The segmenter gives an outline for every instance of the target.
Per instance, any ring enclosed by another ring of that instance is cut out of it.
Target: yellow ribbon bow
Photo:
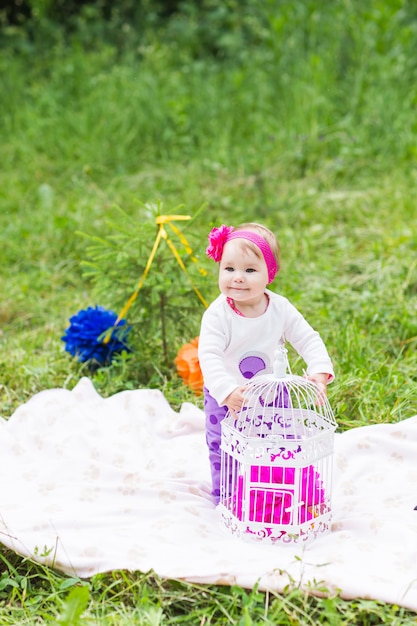
[[[174,244],[168,235],[165,225],[168,225],[177,236],[185,248],[186,252],[190,255],[190,259],[195,263],[198,263],[197,259],[192,255],[192,250],[188,242],[177,226],[172,223],[174,221],[183,221],[191,219],[191,216],[183,215],[161,215],[156,218],[156,223],[159,227],[155,241],[147,262],[143,273],[137,284],[136,288],[120,312],[114,326],[115,328],[123,318],[124,319],[128,311],[136,299],[140,290],[143,285],[145,280],[149,273],[159,245],[162,239],[164,239],[179,265],[187,276],[195,293],[206,308],[209,306],[198,289],[193,283],[183,262]],[[102,342],[107,344],[110,340],[113,328],[109,331]],[[200,272],[204,275],[206,274],[205,270],[200,267]]]

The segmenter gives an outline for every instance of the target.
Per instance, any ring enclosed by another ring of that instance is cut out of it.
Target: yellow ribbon
[[[156,218],[156,223],[159,227],[154,244],[148,259],[143,273],[137,284],[136,288],[120,312],[115,323],[113,328],[108,331],[102,342],[106,345],[111,339],[112,331],[126,315],[137,297],[139,292],[143,285],[145,280],[149,273],[159,245],[162,239],[164,239],[180,267],[187,276],[195,293],[206,308],[209,306],[198,289],[193,283],[181,258],[175,246],[168,235],[164,225],[168,225],[178,237],[185,248],[191,259],[194,263],[198,263],[197,259],[192,255],[192,250],[187,240],[181,232],[171,221],[183,221],[191,219],[191,216],[181,215],[161,215]],[[206,275],[206,271],[202,268],[198,268],[203,275]]]

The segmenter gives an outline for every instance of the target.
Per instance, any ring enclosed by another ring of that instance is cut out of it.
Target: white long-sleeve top
[[[286,298],[266,289],[269,300],[269,304],[263,315],[254,318],[244,317],[236,313],[228,303],[225,296],[221,294],[208,308],[203,315],[200,332],[198,353],[205,386],[220,405],[235,388],[245,384],[256,374],[272,374],[274,353],[277,348],[288,341],[305,361],[307,366],[307,374],[327,373],[332,380],[334,377],[333,366],[325,346],[318,332],[313,329],[303,316]]]

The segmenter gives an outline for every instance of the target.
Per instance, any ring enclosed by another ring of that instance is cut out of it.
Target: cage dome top
[[[288,374],[277,378],[275,374],[268,376],[260,376],[247,386],[244,405],[239,413],[237,419],[230,414],[226,416],[224,425],[232,428],[243,436],[262,438],[269,436],[277,437],[281,439],[302,440],[322,434],[335,431],[337,424],[330,404],[325,394],[321,394],[317,385],[305,377]]]

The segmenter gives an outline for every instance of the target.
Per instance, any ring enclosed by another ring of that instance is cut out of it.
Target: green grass
[[[364,626],[387,624],[391,626],[407,625],[415,622],[412,612],[400,607],[362,599],[348,602],[335,595],[325,598],[309,594],[289,585],[285,593],[262,592],[257,589],[247,590],[234,586],[213,586],[192,584],[177,580],[161,580],[152,571],[147,573],[119,571],[96,575],[87,581],[61,575],[28,560],[22,560],[16,563],[16,557],[7,551],[2,557],[4,570],[0,577],[1,624],[31,624],[51,623],[66,626],[87,626],[93,624],[116,626],[136,624],[143,626],[159,626],[177,624],[202,625],[217,624],[247,626],[261,625],[303,626],[360,624]]]
[[[66,354],[60,338],[72,313],[95,303],[117,309],[134,288],[148,253],[126,243],[118,258],[106,251],[95,281],[85,275],[84,261],[90,260],[89,240],[78,233],[109,239],[120,227],[138,238],[151,218],[141,203],[162,202],[167,214],[182,204],[181,212],[193,214],[206,205],[186,233],[210,279],[200,282],[207,300],[217,295],[215,269],[203,256],[210,225],[257,219],[276,231],[282,248],[282,270],[273,287],[291,299],[321,333],[335,362],[336,380],[328,391],[341,428],[403,420],[417,413],[417,249],[415,199],[417,190],[416,70],[412,48],[416,22],[409,4],[400,1],[375,2],[283,3],[279,16],[268,4],[248,2],[233,29],[224,38],[224,24],[214,10],[199,21],[192,12],[174,17],[162,31],[150,32],[140,46],[130,38],[123,51],[108,43],[57,40],[47,49],[19,38],[0,48],[1,91],[9,96],[0,101],[0,244],[2,253],[0,319],[0,412],[5,418],[36,392],[56,386],[72,388],[82,375],[89,375],[105,397],[123,389],[156,385],[176,408],[185,400],[200,402],[177,379],[172,363],[163,368],[156,350],[146,352],[146,376],[138,365],[143,355],[140,332],[135,353],[93,373]],[[371,600],[342,601],[338,596],[323,599],[291,587],[282,595],[161,580],[151,573],[112,572],[81,581],[58,574],[2,549],[0,572],[0,622],[6,624],[175,624],[411,624],[417,620],[412,612]],[[197,332],[202,306],[192,292],[185,300],[189,330],[171,335],[169,349],[172,357],[188,333]],[[158,288],[157,264],[146,285],[152,295]],[[170,266],[166,289],[179,280],[178,270]],[[105,276],[110,259],[114,284],[109,288]],[[139,320],[140,298],[130,313],[133,321]],[[291,354],[294,371],[303,365]],[[121,218],[117,206],[128,214]]]

